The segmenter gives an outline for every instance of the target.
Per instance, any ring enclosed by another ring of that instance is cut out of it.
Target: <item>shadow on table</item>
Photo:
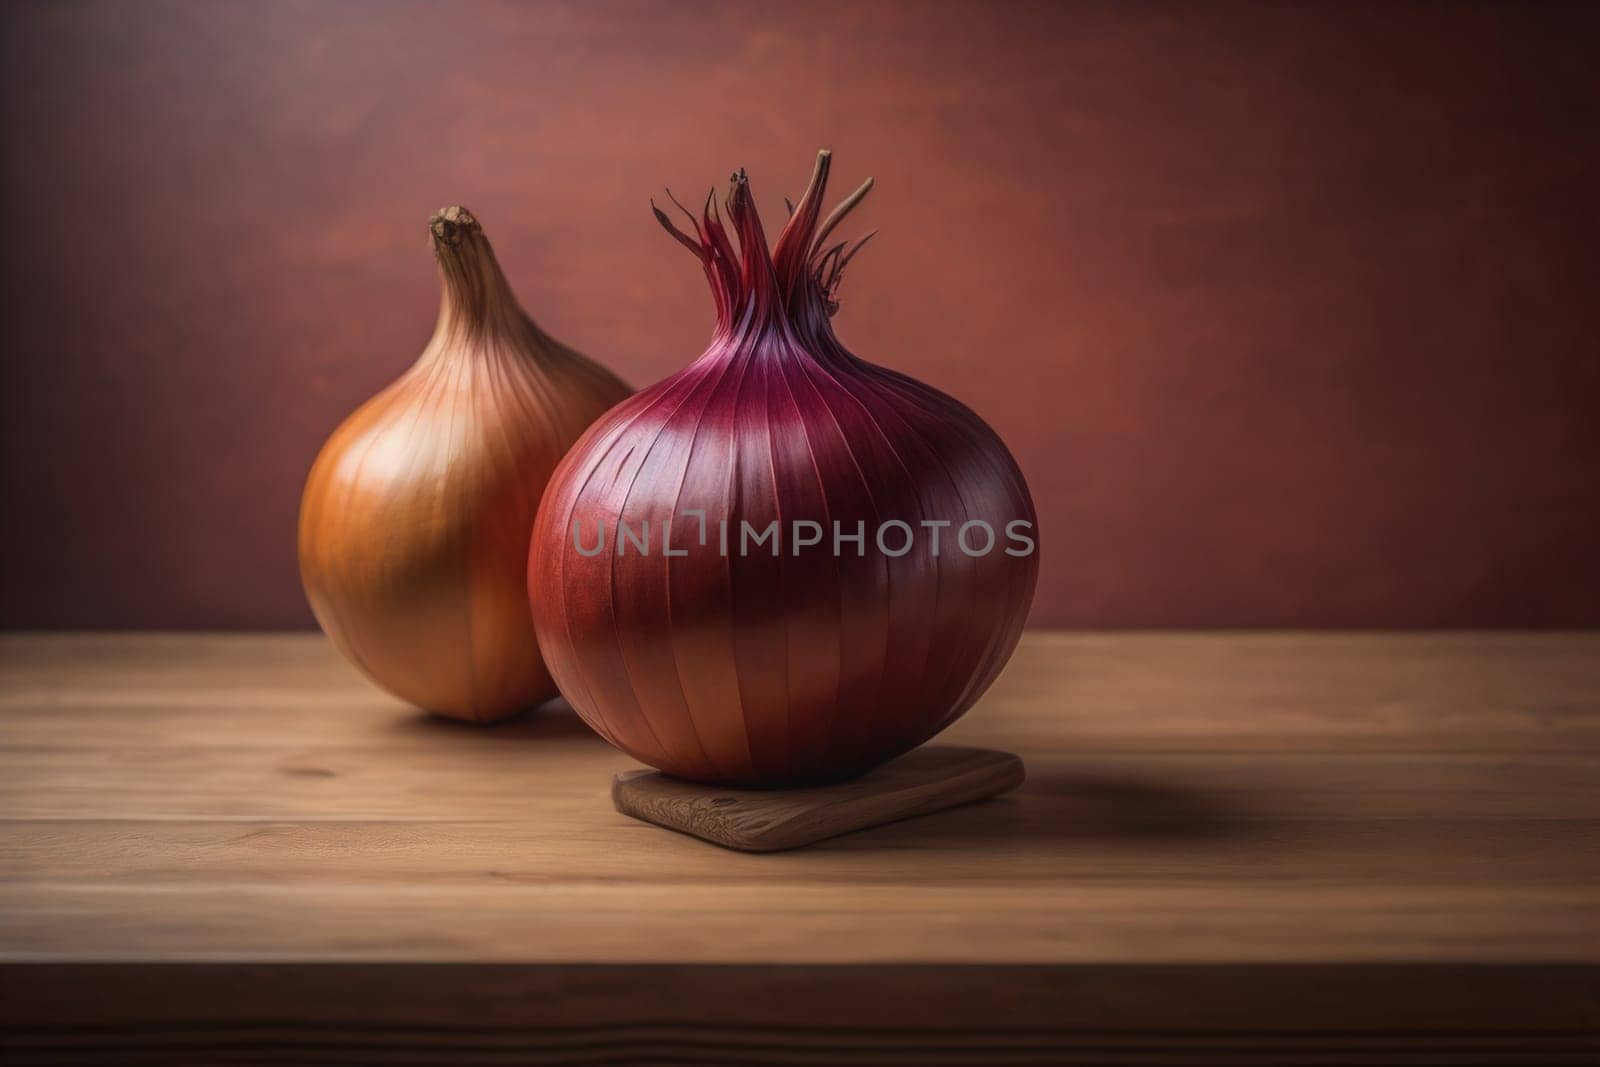
[[[1233,838],[1249,835],[1251,825],[1227,799],[1214,793],[1142,777],[1059,771],[1030,772],[1026,782],[1015,793],[836,839],[830,844],[855,848],[969,845],[974,848],[1094,841],[1168,841]]]
[[[442,742],[457,738],[461,744],[478,740],[499,745],[512,741],[569,742],[591,742],[600,747],[606,743],[587,726],[564,699],[557,699],[496,723],[472,723],[420,711],[399,717],[391,724],[394,731],[407,734],[437,736]]]

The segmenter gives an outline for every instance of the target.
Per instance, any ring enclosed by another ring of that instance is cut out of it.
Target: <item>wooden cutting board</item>
[[[765,790],[734,789],[690,783],[655,771],[637,770],[616,774],[611,793],[618,812],[732,849],[751,852],[770,852],[798,848],[832,837],[965,804],[1014,789],[1024,781],[1023,761],[1014,754],[977,748],[926,745],[851,781],[815,787]]]

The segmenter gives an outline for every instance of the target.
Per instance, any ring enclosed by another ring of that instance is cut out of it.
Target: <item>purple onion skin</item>
[[[933,388],[853,356],[835,338],[829,320],[845,250],[820,247],[819,216],[830,160],[826,151],[771,255],[744,174],[735,175],[725,208],[743,256],[735,252],[713,198],[686,236],[658,210],[657,218],[701,259],[716,297],[718,325],[710,347],[683,371],[631,397],[597,420],[557,467],[544,494],[530,547],[529,590],[540,648],[560,688],[584,720],[621,751],[677,777],[723,785],[778,786],[837,780],[863,772],[933,737],[971,707],[995,679],[1019,640],[1037,580],[1038,554],[1006,555],[1006,524],[1024,519],[1038,537],[1034,507],[1020,470],[999,437],[968,408]],[[974,518],[997,531],[994,551],[971,557],[956,547],[955,531]],[[873,532],[894,518],[916,531],[912,552],[896,558],[880,550]],[[740,521],[760,531],[777,519],[784,531],[779,559],[766,545],[738,554]],[[794,553],[788,534],[795,519],[821,523],[824,543]],[[620,522],[651,531],[650,553],[617,552]],[[865,523],[864,555],[849,541],[833,554],[833,522],[848,532]],[[607,532],[606,552],[586,557],[574,546],[574,522],[591,550],[599,522]],[[922,520],[947,520],[937,558]],[[677,557],[663,555],[659,532],[670,518]],[[698,510],[706,512],[707,545],[699,545]],[[728,554],[718,545],[721,520],[730,530]],[[841,208],[853,207],[870,183]]]

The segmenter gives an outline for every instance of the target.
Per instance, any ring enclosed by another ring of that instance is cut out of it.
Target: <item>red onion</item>
[[[967,711],[993,681],[1017,644],[1037,578],[1036,519],[1024,478],[1000,438],[966,407],[925,384],[861,360],[842,347],[830,326],[840,274],[861,245],[827,244],[828,236],[871,187],[870,180],[823,220],[820,210],[831,159],[826,151],[770,255],[744,172],[734,175],[725,204],[731,238],[713,197],[683,233],[657,208],[657,219],[701,261],[712,286],[718,321],[710,347],[686,369],[618,405],[592,425],[554,472],[544,494],[530,547],[529,587],[540,647],[560,688],[583,718],[609,741],[639,760],[686,779],[729,784],[792,784],[854,775],[922,743]]]

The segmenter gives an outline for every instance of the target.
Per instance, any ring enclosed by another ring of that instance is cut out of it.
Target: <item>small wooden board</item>
[[[1014,789],[1024,781],[1024,765],[1017,755],[991,750],[949,746],[923,746],[856,779],[831,785],[791,789],[747,790],[696,784],[646,770],[624,772],[615,776],[611,793],[616,809],[621,813],[740,851],[769,852],[798,848],[831,837],[968,803]]]

